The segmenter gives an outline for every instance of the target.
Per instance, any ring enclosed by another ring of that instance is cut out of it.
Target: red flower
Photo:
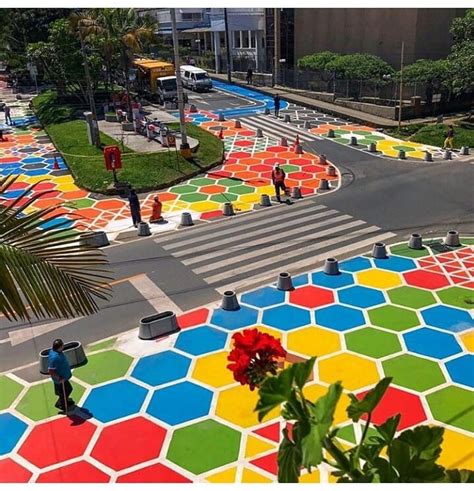
[[[227,367],[234,373],[234,379],[244,385],[249,385],[251,390],[260,384],[266,378],[269,373],[275,374],[277,367],[277,360],[286,356],[286,352],[282,346],[279,340],[266,333],[259,332],[257,329],[247,329],[241,333],[237,333],[233,335],[234,347],[227,359],[232,362]]]

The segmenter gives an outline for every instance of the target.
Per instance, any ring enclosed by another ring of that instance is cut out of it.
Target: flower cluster
[[[234,346],[228,357],[228,361],[232,362],[226,367],[233,372],[234,379],[244,385],[249,385],[251,390],[260,385],[267,375],[276,373],[278,360],[285,357],[287,353],[282,346],[279,340],[266,333],[262,333],[256,329],[248,329],[240,333],[234,334],[233,338]]]

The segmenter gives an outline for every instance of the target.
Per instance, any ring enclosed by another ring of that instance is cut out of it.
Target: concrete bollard
[[[304,128],[309,130],[310,128],[311,130],[312,125],[311,127],[311,122],[309,121],[305,121],[304,126]]]
[[[357,146],[358,144],[357,137],[353,136],[351,136],[350,139],[350,145],[353,146]]]
[[[446,160],[451,160],[452,158],[452,154],[450,150],[445,150],[444,154],[443,155],[443,159]]]
[[[195,104],[191,104],[190,107],[189,112],[192,113],[196,113],[198,112],[197,108]]]
[[[262,194],[260,197],[260,206],[265,207],[271,206],[271,202],[270,198],[268,194]]]
[[[302,197],[301,191],[300,187],[296,186],[292,188],[291,193],[291,197],[294,199],[301,199]]]
[[[102,231],[94,231],[90,232],[86,232],[80,235],[79,241],[81,246],[86,247],[94,247],[98,248],[103,247],[110,245],[106,232]]]
[[[192,217],[190,213],[188,212],[183,212],[181,216],[180,226],[190,226],[194,225]]]
[[[319,164],[324,165],[328,164],[327,163],[327,158],[325,154],[321,154],[319,157]]]
[[[335,137],[335,133],[333,129],[329,129],[327,135],[328,138],[333,138]]]
[[[225,118],[223,113],[221,113],[223,112],[219,113],[218,117],[218,121],[223,122],[221,121],[225,121]]]
[[[283,272],[279,274],[277,282],[277,289],[283,291],[290,291],[294,289],[294,287],[292,281],[291,274],[286,272]]]
[[[373,153],[377,152],[377,148],[376,143],[372,142],[370,143],[369,143],[368,147],[368,151],[372,153]]]
[[[457,247],[461,245],[459,237],[459,233],[456,231],[448,231],[448,232],[444,241],[445,245],[452,247]]]
[[[140,222],[138,225],[138,236],[147,236],[151,235],[149,224],[145,222]]]
[[[295,144],[295,153],[298,154],[303,154],[302,144],[301,146],[301,144],[297,144],[296,146]]]
[[[286,137],[281,137],[280,140],[279,145],[281,146],[288,147],[288,142]]]
[[[320,182],[318,189],[318,190],[322,191],[329,190],[329,183],[327,179],[321,179]]]
[[[229,290],[230,291],[225,291],[223,294],[221,306],[222,310],[231,311],[235,311],[240,309],[240,307],[235,291]]]
[[[232,203],[228,202],[227,202],[225,203],[224,204],[223,215],[226,216],[231,216],[235,215],[235,214]]]
[[[412,249],[418,250],[423,249],[422,238],[421,234],[413,233],[410,238],[408,243],[408,247]]]
[[[266,115],[270,115],[270,109],[267,107],[266,106],[264,113]]]
[[[284,117],[284,121],[285,123],[289,123],[291,122],[291,118],[289,114],[285,114]]]
[[[433,158],[431,153],[429,151],[425,151],[424,160],[424,161],[429,162],[433,162]]]
[[[242,128],[241,122],[240,120],[236,120],[234,126],[234,128],[238,129]]]
[[[326,258],[323,270],[326,275],[336,275],[340,274],[339,270],[338,261],[337,259],[333,258]]]
[[[465,156],[470,154],[470,148],[467,146],[463,146],[462,145],[461,150],[460,154]]]
[[[327,175],[331,177],[337,176],[336,175],[336,168],[334,166],[330,165],[327,169]]]
[[[404,150],[399,150],[398,153],[398,158],[403,160],[406,159],[406,154]]]
[[[263,132],[261,128],[258,128],[256,131],[256,137],[258,138],[262,138],[263,136]]]
[[[372,252],[372,257],[376,258],[377,259],[383,259],[387,258],[387,251],[385,243],[381,242],[378,242],[374,244]]]

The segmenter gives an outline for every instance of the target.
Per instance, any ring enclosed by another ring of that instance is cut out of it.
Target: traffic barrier
[[[326,275],[336,275],[340,274],[338,263],[338,260],[334,258],[327,258],[325,261],[323,270]]]
[[[302,145],[298,144],[299,145],[295,145],[295,154],[301,154],[305,153],[303,151]]]
[[[406,159],[406,155],[405,150],[402,149],[398,151],[398,158],[404,160]]]
[[[225,291],[223,294],[222,300],[221,307],[222,310],[231,311],[235,311],[240,309],[240,307],[235,291],[229,290],[230,291]]]
[[[234,126],[234,128],[238,129],[242,128],[241,122],[240,120],[236,120]]]
[[[285,114],[284,117],[284,121],[285,123],[289,123],[291,122],[291,118],[289,114]]]
[[[256,137],[258,138],[262,138],[263,136],[263,132],[261,128],[257,128],[256,133]]]
[[[372,256],[376,259],[383,259],[387,258],[387,251],[385,243],[381,242],[378,242],[374,244],[372,252]]]
[[[320,182],[318,189],[318,190],[322,191],[329,190],[329,183],[327,179],[321,179]]]
[[[377,152],[377,148],[376,143],[372,142],[370,143],[369,143],[368,147],[368,151],[372,153],[373,153]]]
[[[408,243],[408,247],[412,249],[418,250],[423,249],[422,238],[421,234],[413,233],[410,238]]]
[[[188,212],[184,212],[181,214],[181,218],[180,225],[183,226],[190,226],[194,225],[192,217],[190,213]]]
[[[350,139],[350,145],[353,146],[357,146],[358,144],[357,137],[353,136],[351,136]]]
[[[218,117],[218,121],[223,122],[221,121],[225,121],[225,118],[223,113],[221,113],[223,112],[219,113]]]
[[[296,186],[292,188],[291,193],[291,197],[294,199],[298,199],[302,198],[302,195],[300,187]]]
[[[277,289],[281,291],[290,291],[294,289],[294,287],[292,281],[291,274],[286,272],[281,272],[283,273],[279,273],[277,283]]]
[[[457,247],[461,245],[459,237],[459,233],[456,231],[448,231],[448,232],[444,241],[445,245],[452,247]]]
[[[333,129],[329,129],[327,135],[328,138],[333,138],[335,137],[335,133]]]
[[[428,151],[425,151],[424,160],[424,161],[428,162],[432,162],[433,160],[432,154]]]
[[[446,160],[451,160],[452,158],[452,154],[450,150],[445,150],[444,154],[443,155],[443,159]]]
[[[191,104],[190,107],[189,112],[192,113],[196,113],[198,112],[197,108],[195,104]]]
[[[325,154],[321,154],[319,157],[319,163],[323,165],[326,165],[327,163],[327,158]]]
[[[145,222],[139,222],[138,227],[138,236],[147,236],[151,235],[149,224]]]
[[[470,153],[470,148],[467,146],[462,146],[461,149],[461,155],[469,155]]]
[[[231,216],[235,215],[235,214],[232,203],[228,202],[227,202],[225,203],[224,204],[223,215],[226,216]]]
[[[304,126],[305,129],[311,129],[312,125],[311,127],[311,122],[309,121],[305,121]]]
[[[286,137],[281,137],[280,140],[279,145],[282,146],[286,147],[288,146],[288,142]]]
[[[271,206],[271,202],[270,198],[268,194],[262,194],[260,197],[260,206],[266,207]]]
[[[330,165],[327,169],[327,175],[332,177],[336,176],[336,168],[334,166]]]

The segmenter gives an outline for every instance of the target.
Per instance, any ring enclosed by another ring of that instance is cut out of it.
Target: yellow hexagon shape
[[[299,483],[319,483],[320,481],[320,474],[319,470],[312,470],[312,472],[301,475],[299,479]]]
[[[238,332],[242,332],[247,329],[257,329],[259,332],[266,333],[279,340],[283,343],[284,335],[282,332],[273,329],[265,326],[259,325],[255,325],[241,330]],[[234,346],[232,341],[230,341],[230,342],[230,347]]]
[[[260,195],[255,193],[249,193],[251,194],[241,195],[239,201],[246,203],[258,203],[260,200]]]
[[[257,189],[259,195],[263,194],[267,194],[271,196],[275,194],[275,190],[273,186],[272,185],[269,185],[265,186],[261,186],[257,188]]]
[[[219,393],[216,410],[216,415],[227,421],[228,421],[244,428],[247,428],[259,424],[257,414],[254,410],[259,399],[257,390],[251,391],[248,386],[239,386],[227,389]],[[274,408],[263,420],[268,421],[279,416],[280,413],[279,408]]]
[[[213,483],[234,483],[236,479],[236,475],[237,467],[233,467],[231,468],[211,475],[207,477],[206,478],[207,481]]]
[[[378,372],[376,364],[374,362],[349,353],[342,353],[318,362],[319,370],[319,376],[320,380],[331,384],[341,380],[343,388],[351,391],[375,384],[380,380],[380,376]]]
[[[392,272],[375,269],[371,269],[369,270],[360,272],[355,274],[359,283],[359,284],[376,288],[386,289],[398,286],[402,284],[402,282],[399,274]]]
[[[240,201],[237,201],[233,202],[234,207],[234,211],[237,212],[251,211],[253,209],[254,205],[254,203],[245,203],[239,200]]]
[[[234,379],[231,371],[225,367],[230,362],[227,360],[228,352],[218,352],[196,359],[195,367],[192,374],[193,378],[216,388],[228,385],[234,382]]]
[[[310,356],[323,356],[323,355],[336,352],[340,350],[340,338],[338,333],[325,330],[317,327],[311,326],[288,334],[288,343],[287,341],[288,350]]]
[[[343,423],[349,419],[346,410],[350,403],[351,402],[347,394],[343,393],[336,407],[334,415],[334,424],[338,425]],[[303,389],[304,396],[313,403],[321,397],[325,395],[328,391],[328,387],[318,384],[314,384],[308,385]]]
[[[455,468],[464,469],[468,469],[474,472],[474,446],[472,438],[449,429],[445,429],[443,438],[442,451],[438,461],[439,464],[449,469]]]
[[[473,352],[474,352],[474,330],[472,330],[460,335],[460,337],[462,342],[464,346],[468,351]]]
[[[202,202],[198,202],[190,204],[189,208],[194,211],[200,212],[204,212],[211,211],[219,209],[219,203],[208,201],[200,201]]]

